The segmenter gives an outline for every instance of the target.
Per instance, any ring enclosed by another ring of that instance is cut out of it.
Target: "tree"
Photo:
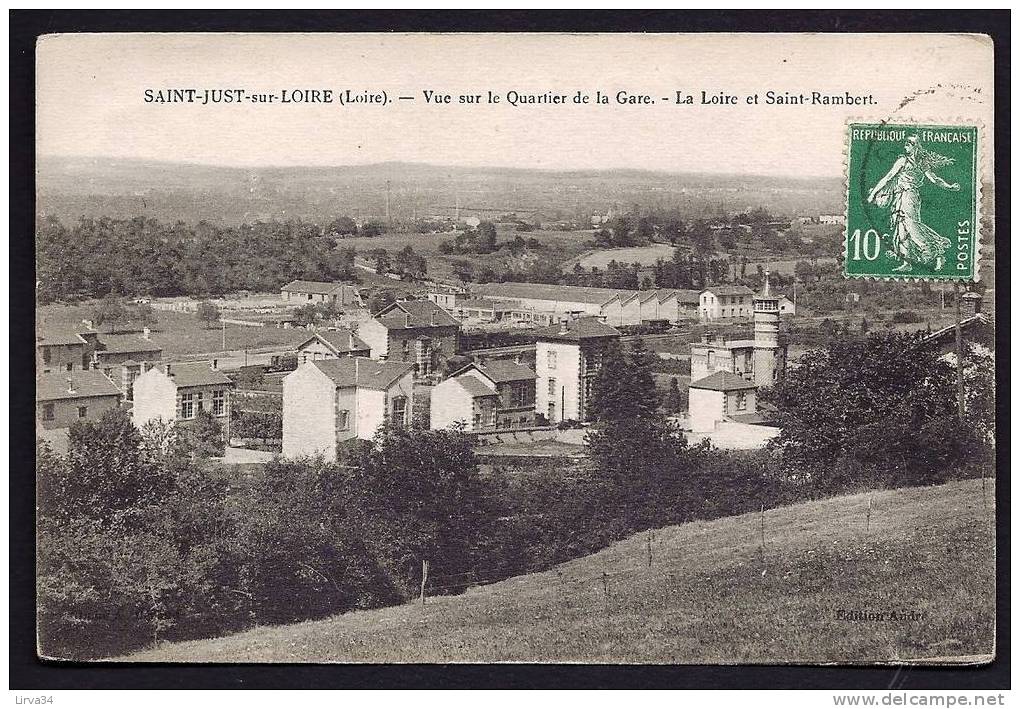
[[[491,253],[497,250],[497,232],[494,224],[489,221],[482,221],[478,226],[478,230],[477,249],[478,253]]]
[[[765,398],[776,406],[781,432],[770,445],[782,453],[786,467],[803,475],[813,476],[821,487],[838,485],[837,463],[852,452],[862,450],[862,435],[877,441],[888,438],[875,436],[881,431],[896,430],[905,446],[918,447],[919,437],[937,420],[946,430],[955,428],[955,376],[952,367],[940,359],[937,349],[918,335],[882,332],[859,339],[838,338],[824,348],[808,352],[771,391],[764,392]]]
[[[369,220],[363,223],[359,231],[359,235],[365,237],[374,237],[385,233],[386,229],[384,224],[376,220]]]
[[[210,327],[220,319],[220,312],[218,307],[214,304],[208,301],[203,301],[198,304],[196,312],[197,317],[207,328]]]
[[[422,560],[429,560],[436,572],[446,575],[463,575],[465,585],[469,582],[466,573],[485,560],[485,549],[477,543],[490,535],[489,526],[496,517],[488,500],[488,489],[480,475],[470,436],[454,431],[422,431],[386,426],[377,433],[372,445],[361,448],[353,455],[349,505],[367,547],[393,585],[393,590],[405,599],[411,597],[418,588]]]
[[[670,381],[670,388],[664,400],[664,408],[669,413],[680,413],[683,409],[683,400],[679,388],[678,379],[673,376]]]
[[[463,282],[470,282],[474,275],[474,265],[472,262],[465,259],[457,259],[451,264],[454,274]]]
[[[611,507],[625,529],[633,530],[659,517],[662,505],[670,503],[669,494],[662,494],[664,489],[674,489],[685,472],[689,470],[700,449],[689,449],[685,437],[658,411],[659,397],[651,371],[651,355],[638,338],[627,355],[616,342],[609,346],[603,356],[602,365],[594,383],[590,411],[595,423],[585,438],[589,455],[606,488],[605,504]]]
[[[353,235],[357,233],[357,224],[351,217],[344,215],[338,217],[329,223],[326,229],[326,233],[341,236]]]
[[[389,289],[383,289],[373,293],[369,299],[369,308],[371,313],[375,314],[379,312],[389,305],[396,301],[396,296],[393,290]]]
[[[188,449],[195,455],[202,458],[216,457],[224,455],[225,443],[223,429],[216,417],[206,410],[200,410],[191,424],[183,431]]]

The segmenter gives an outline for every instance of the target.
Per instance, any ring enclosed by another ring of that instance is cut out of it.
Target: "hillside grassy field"
[[[551,570],[474,588],[461,595],[429,598],[427,603],[353,612],[323,620],[276,627],[263,627],[227,637],[162,645],[119,660],[160,662],[495,662],[772,663],[981,662],[994,654],[994,487],[990,481],[984,496],[980,479],[935,486],[844,496],[765,511],[762,552],[762,518],[758,513],[670,527],[631,537],[593,555],[562,564]],[[442,574],[442,560],[432,560],[432,574]]]

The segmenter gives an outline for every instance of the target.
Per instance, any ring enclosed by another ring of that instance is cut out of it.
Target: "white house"
[[[302,363],[313,360],[355,356],[370,357],[370,346],[355,335],[351,330],[344,329],[341,330],[318,331],[297,346],[298,363]]]
[[[753,311],[753,305],[752,301],[753,291],[749,287],[738,285],[728,285],[724,286],[713,286],[702,291],[700,295],[699,318],[702,322],[722,319],[750,317]]]
[[[199,412],[207,411],[220,421],[229,441],[230,395],[235,383],[221,371],[214,368],[215,362],[168,362],[156,365],[138,376],[133,382],[133,396],[132,421],[139,427],[152,420],[176,421],[185,425],[197,418]]]
[[[525,365],[506,360],[496,360],[486,364],[470,363],[434,387],[430,399],[430,429],[445,429],[461,422],[467,431],[500,430],[529,427],[534,424],[535,373]]]
[[[691,427],[695,433],[713,431],[719,423],[734,417],[756,414],[756,385],[739,375],[725,371],[717,371],[712,374],[690,384],[689,393],[689,406]]]
[[[610,342],[620,337],[620,332],[596,318],[587,317],[568,321],[536,331],[536,377],[535,412],[546,417],[550,424],[567,420],[586,421],[589,415],[588,407],[595,378],[602,364],[603,355]]]
[[[404,427],[410,423],[413,403],[413,365],[399,362],[380,362],[362,356],[308,361],[283,379],[283,433],[282,452],[285,457],[320,455],[335,461],[337,443],[355,438],[370,440],[385,421]]]

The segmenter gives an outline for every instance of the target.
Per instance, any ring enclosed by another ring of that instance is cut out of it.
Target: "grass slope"
[[[760,519],[758,513],[656,530],[652,541],[653,563],[648,566],[648,534],[638,534],[602,551],[543,572],[477,588],[459,596],[430,598],[424,609],[416,603],[286,626],[258,628],[229,637],[165,645],[121,659],[164,662],[483,662],[510,661],[678,663],[859,663],[902,660],[983,660],[993,654],[994,590],[993,486],[988,486],[988,510],[983,507],[980,480],[841,497],[766,511],[764,568],[760,551]],[[885,620],[847,620],[839,612],[886,613]],[[866,528],[870,496],[873,502],[869,532]],[[908,619],[889,619],[892,611]]]

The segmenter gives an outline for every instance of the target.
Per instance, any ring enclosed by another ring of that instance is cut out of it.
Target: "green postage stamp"
[[[844,251],[844,272],[846,277],[974,281],[978,276],[980,170],[978,143],[979,134],[977,126],[954,125],[850,123],[847,128],[847,203]]]

